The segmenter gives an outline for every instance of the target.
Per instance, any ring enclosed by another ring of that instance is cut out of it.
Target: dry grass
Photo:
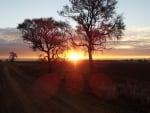
[[[88,85],[87,81],[84,79],[84,87],[83,92],[81,89],[79,93],[71,93],[66,90],[66,76],[72,73],[80,73],[76,76],[82,75],[86,80],[86,76],[89,76],[87,65],[87,61],[80,63],[80,65],[76,67],[69,63],[64,62],[58,63],[55,62],[53,65],[53,72],[60,76],[61,81],[59,89],[55,96],[51,96],[46,100],[38,102],[34,102],[31,97],[32,93],[32,87],[35,81],[49,72],[48,68],[46,63],[36,62],[16,62],[12,63],[4,62],[0,62],[0,76],[1,74],[0,83],[0,89],[1,93],[0,96],[1,100],[0,105],[0,113],[42,113],[130,113],[137,112],[135,113],[141,112],[145,113],[150,112],[148,105],[150,104],[150,81],[149,83],[150,77],[150,73],[149,71],[150,63],[144,62],[133,62],[103,61],[99,61],[95,62],[95,71],[100,74],[103,73],[110,77],[113,81],[117,88],[119,95],[118,99],[114,100],[105,100],[94,95]],[[77,86],[76,90],[78,91],[79,84],[74,84],[74,87]],[[68,79],[71,80],[73,79]]]

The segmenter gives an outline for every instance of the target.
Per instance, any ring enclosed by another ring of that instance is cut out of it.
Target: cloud
[[[150,39],[149,36],[150,38],[150,27],[128,27],[125,32],[124,34],[125,34],[122,39],[122,41],[142,41],[146,39]]]
[[[121,40],[115,41],[109,41],[107,45],[118,50],[122,50],[122,49],[126,50],[130,50],[134,51],[132,50],[136,51],[135,50],[143,51],[143,50],[148,52],[146,53],[150,53],[150,27],[130,27],[132,28],[127,28],[127,29],[124,34],[124,35]]]
[[[25,57],[32,56],[36,56],[40,53],[38,52],[36,52],[32,51],[32,50],[27,43],[24,43],[22,37],[21,39],[21,34],[17,29],[13,28],[8,28],[6,29],[0,29],[0,58],[4,58],[9,56],[9,52],[12,51],[16,52],[18,55],[18,57]]]
[[[2,39],[8,41],[8,42],[11,41],[15,40],[20,39],[21,35],[21,33],[19,32],[20,31],[14,28],[10,28],[2,29],[1,27],[0,32],[0,39]]]
[[[124,35],[121,40],[115,40],[107,41],[109,42],[105,45],[109,48],[113,48],[112,49],[107,51],[108,50],[104,51],[104,55],[109,56],[118,56],[122,57],[127,58],[126,56],[131,56],[138,57],[138,56],[142,58],[142,57],[144,58],[145,57],[149,57],[150,59],[150,27],[130,27],[132,28],[127,28],[125,32],[124,31]]]
[[[127,55],[138,56],[146,56],[144,55],[150,56],[150,27],[133,27],[131,28],[127,28],[122,39],[117,41],[112,40],[107,43],[106,46],[109,48],[114,48],[109,51],[104,51],[104,54],[109,56],[114,55],[114,56],[117,55],[123,56]],[[38,56],[39,54],[39,52],[33,52],[32,50],[27,43],[24,43],[21,37],[21,34],[17,29],[13,28],[1,29],[0,27],[0,58],[3,56],[8,56],[9,52],[12,51],[16,52],[17,53],[19,57],[34,56]]]

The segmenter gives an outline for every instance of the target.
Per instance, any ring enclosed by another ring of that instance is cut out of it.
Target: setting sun
[[[67,55],[67,57],[69,60],[76,61],[80,60],[84,58],[84,55],[82,53],[74,51],[69,51]]]

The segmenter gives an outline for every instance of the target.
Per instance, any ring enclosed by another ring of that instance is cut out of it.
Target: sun
[[[68,55],[68,59],[71,60],[77,61],[78,60],[82,59],[82,56],[80,54],[74,53],[72,53]]]
[[[80,52],[73,51],[69,51],[67,55],[68,60],[74,61],[78,61],[83,59],[84,57],[84,55]]]

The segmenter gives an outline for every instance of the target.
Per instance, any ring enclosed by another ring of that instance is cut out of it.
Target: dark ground
[[[76,73],[80,75],[83,75],[85,80],[89,76],[88,65],[87,61],[83,61],[79,64],[74,64],[66,62],[56,62],[52,64],[53,73],[57,74],[61,78],[61,82],[59,87],[59,91],[54,95],[48,95],[49,97],[45,100],[35,101],[33,98],[32,92],[35,81],[46,74],[49,73],[47,65],[45,62],[18,62],[0,62],[0,113],[150,113],[150,106],[149,108],[150,102],[150,62],[146,61],[94,61],[95,67],[95,73],[102,74],[109,76],[115,85],[117,89],[118,96],[117,99],[107,99],[101,98],[92,93],[88,85],[82,92],[76,94],[68,93],[65,88],[65,84],[66,80],[65,79],[66,75],[72,74]],[[42,90],[41,88],[37,93],[41,94]],[[83,84],[87,86],[87,83]]]

